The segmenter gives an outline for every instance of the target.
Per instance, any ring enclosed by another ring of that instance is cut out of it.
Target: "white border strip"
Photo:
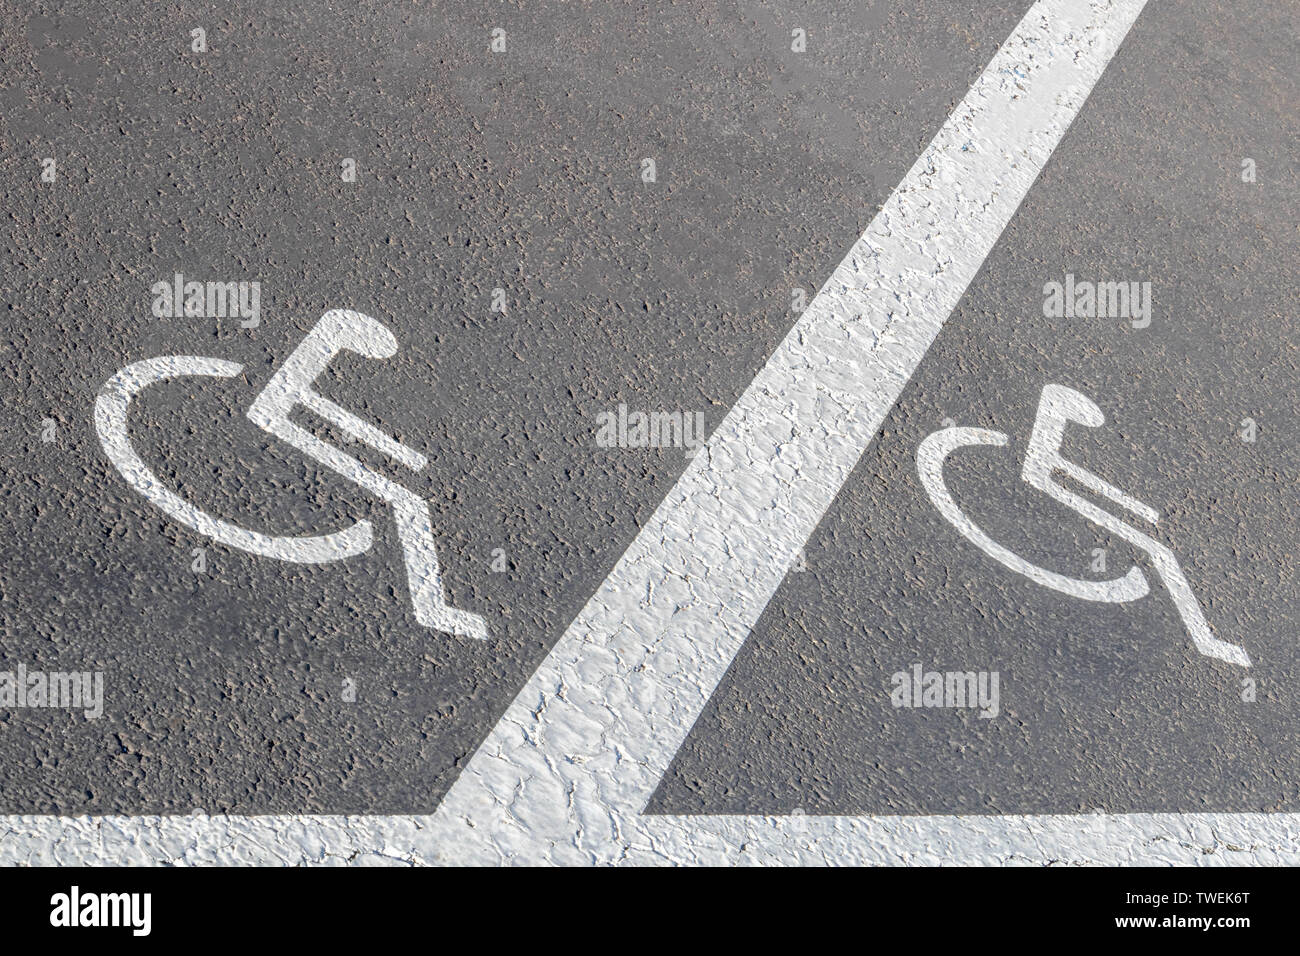
[[[797,554],[833,500],[1144,6],[1146,0],[1041,0],[1030,10],[598,590],[525,686],[432,817],[77,818],[0,817],[0,859],[51,862],[297,862],[349,858],[438,863],[778,862],[1199,862],[1209,855],[1296,860],[1296,815],[1178,814],[1071,817],[670,817],[641,815],[645,803]]]
[[[636,847],[626,855],[630,863],[773,863],[794,861],[844,864],[975,865],[1109,864],[1114,865],[1300,865],[1300,814],[1097,814],[1081,816],[952,816],[869,818],[794,817],[774,818],[671,818],[695,829],[683,846]],[[462,860],[461,846],[434,816],[307,816],[215,817],[198,815],[182,817],[5,817],[0,825],[0,859],[11,865],[245,865],[429,865]],[[740,845],[714,833],[714,822],[728,824],[742,820],[748,842]],[[585,862],[595,859],[573,849],[556,847],[545,859]],[[544,862],[519,851],[509,857],[515,862]]]

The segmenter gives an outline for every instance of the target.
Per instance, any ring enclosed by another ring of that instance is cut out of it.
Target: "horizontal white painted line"
[[[1039,864],[1186,865],[1300,865],[1300,814],[1164,814],[1003,816],[670,818],[692,828],[690,843],[701,850],[696,857],[667,855],[669,845],[633,850],[626,859],[642,863],[689,863],[697,859],[743,863],[777,863],[794,859],[843,863],[933,865],[959,863],[975,865]],[[432,816],[322,816],[288,815],[245,817],[195,815],[178,817],[87,817],[11,816],[0,818],[0,856],[7,865],[311,864],[414,865],[442,863],[457,852]],[[744,844],[734,844],[736,819],[743,821]],[[730,832],[716,833],[719,824]]]

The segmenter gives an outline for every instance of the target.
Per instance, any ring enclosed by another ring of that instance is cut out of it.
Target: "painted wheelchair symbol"
[[[1251,660],[1242,648],[1215,638],[1173,552],[1136,528],[1055,482],[1052,476],[1058,471],[1151,524],[1158,523],[1158,512],[1059,455],[1066,424],[1076,422],[1094,428],[1104,425],[1104,415],[1097,405],[1078,391],[1051,383],[1043,389],[1022,469],[1022,480],[1147,553],[1160,579],[1166,586],[1197,650],[1204,655],[1249,668]],[[1033,564],[992,540],[961,511],[944,483],[942,469],[947,456],[962,446],[986,445],[1005,446],[1009,437],[1003,432],[954,426],[927,436],[916,451],[919,477],[936,508],[960,533],[995,560],[1039,584],[1083,600],[1118,603],[1135,600],[1149,594],[1148,580],[1136,564],[1122,577],[1101,582],[1067,577]]]
[[[393,509],[398,537],[402,546],[410,596],[416,620],[424,626],[457,636],[486,639],[486,621],[479,615],[450,607],[445,600],[429,508],[422,498],[289,421],[289,413],[298,405],[329,421],[351,437],[374,448],[416,473],[428,464],[425,457],[318,394],[311,386],[338,353],[347,350],[375,359],[389,358],[397,352],[397,342],[389,330],[375,319],[353,311],[333,310],[325,313],[253,401],[246,416],[256,425],[387,502]],[[150,385],[185,376],[234,377],[243,370],[240,364],[204,356],[175,355],[144,360],[127,366],[106,382],[95,401],[95,426],[105,453],[130,486],[167,515],[219,543],[277,560],[313,564],[342,560],[368,551],[374,538],[371,523],[363,519],[342,530],[320,535],[271,537],[210,516],[164,486],[134,451],[128,436],[128,410],[133,397]]]

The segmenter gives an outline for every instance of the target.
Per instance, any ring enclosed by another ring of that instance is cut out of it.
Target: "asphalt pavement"
[[[102,674],[102,716],[67,707],[0,705],[0,811],[11,814],[429,814],[720,423],[1032,4],[919,3],[485,4],[167,4],[34,3],[5,21],[0,167],[5,195],[5,299],[0,672]],[[1300,260],[1295,166],[1297,11],[1290,3],[1148,3],[701,714],[646,809],[649,814],[883,815],[1298,811],[1296,656],[1300,361],[1293,293]],[[322,394],[427,458],[427,468],[405,471],[304,412],[293,419],[427,501],[447,602],[484,618],[486,640],[447,634],[417,622],[391,507],[247,420],[247,406],[330,309],[371,315],[396,337],[391,359],[340,354],[316,384]],[[1104,426],[1069,425],[1061,453],[1160,512],[1152,534],[1175,554],[1211,630],[1249,653],[1249,669],[1202,655],[1148,555],[1022,482],[1021,464],[1044,386],[1077,389],[1105,413]],[[371,520],[374,547],[340,562],[294,565],[226,546],[158,512],[106,456],[93,418],[100,387],[128,364],[167,355],[209,356],[243,366],[233,377],[160,381],[130,405],[129,439],[159,482],[207,513],[270,536],[317,535]],[[941,516],[918,477],[917,450],[928,435],[958,425],[1003,431],[1008,446],[956,450],[943,473],[956,502],[991,538],[1037,565],[1087,581],[1145,568],[1151,594],[1125,603],[1087,602],[1038,585],[995,561]],[[1049,284],[1122,283],[1133,293],[1119,315],[1052,307]],[[178,283],[236,283],[242,307],[164,315]],[[912,706],[927,672],[972,674],[984,701]]]

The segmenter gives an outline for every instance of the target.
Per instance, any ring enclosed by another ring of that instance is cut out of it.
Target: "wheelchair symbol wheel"
[[[173,519],[222,544],[266,557],[297,563],[316,564],[340,560],[367,552],[373,543],[373,530],[369,521],[361,520],[346,529],[322,535],[296,536],[270,536],[241,527],[209,515],[166,488],[136,453],[128,437],[128,409],[135,396],[151,385],[183,377],[233,378],[243,371],[243,365],[208,357],[180,355],[160,357],[137,362],[121,370],[104,385],[95,403],[95,426],[106,454],[133,489]]]
[[[1068,577],[1033,564],[993,540],[962,512],[943,481],[942,468],[947,457],[958,448],[979,445],[1007,446],[1009,437],[1004,433],[975,428],[954,427],[928,436],[916,452],[921,482],[938,510],[966,538],[1003,565],[1041,585],[1081,599],[1098,602],[1121,603],[1142,598],[1151,591],[1142,570],[1135,565],[1121,578],[1101,581]]]

